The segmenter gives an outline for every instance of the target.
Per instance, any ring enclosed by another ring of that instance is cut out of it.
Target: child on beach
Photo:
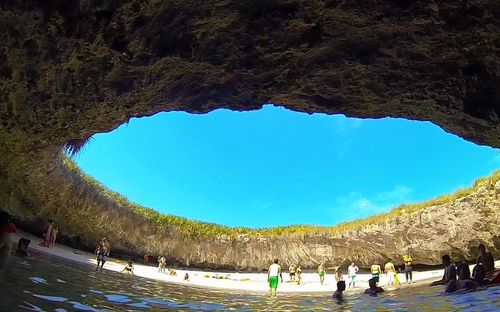
[[[344,294],[342,294],[346,287],[345,281],[341,281],[337,282],[337,289],[332,296],[332,299],[338,304],[342,304],[340,303],[344,302],[343,295]]]

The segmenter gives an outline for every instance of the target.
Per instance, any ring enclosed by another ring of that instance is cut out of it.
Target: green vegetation
[[[111,190],[90,176],[86,174],[69,158],[62,154],[61,158],[64,165],[74,174],[81,178],[83,182],[91,187],[102,196],[114,202],[124,209],[127,209],[137,215],[151,220],[156,223],[159,229],[170,227],[177,228],[181,233],[190,237],[225,235],[232,237],[241,234],[249,234],[257,236],[300,235],[330,235],[348,231],[355,231],[365,226],[376,223],[384,222],[389,219],[424,209],[428,207],[450,203],[453,201],[471,194],[479,187],[485,185],[492,185],[500,179],[500,170],[495,171],[491,176],[476,180],[471,187],[458,190],[451,194],[446,194],[430,200],[419,203],[400,205],[388,212],[353,221],[341,223],[337,225],[328,227],[324,226],[296,225],[257,229],[253,229],[241,227],[229,227],[211,223],[195,221],[180,217],[168,214],[162,214],[150,208],[144,207],[131,202],[126,198],[118,193]]]

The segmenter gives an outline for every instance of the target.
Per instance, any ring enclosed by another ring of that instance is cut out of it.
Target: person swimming
[[[344,280],[337,282],[337,290],[333,293],[332,298],[337,304],[340,304],[344,302],[345,301],[343,298],[343,292],[346,288],[346,284]]]
[[[184,281],[189,281],[189,275],[190,274],[186,273],[185,272]]]
[[[380,293],[384,292],[384,289],[380,287],[377,286],[377,281],[373,278],[368,281],[369,287],[369,288],[364,291],[364,294],[367,294],[371,296],[376,296]]]

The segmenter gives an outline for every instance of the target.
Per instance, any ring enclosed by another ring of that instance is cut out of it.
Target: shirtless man
[[[103,268],[103,266],[106,261],[106,257],[109,257],[110,251],[110,246],[105,237],[103,237],[96,247],[95,251],[97,255],[97,265],[96,270],[100,269],[101,271]]]
[[[12,238],[12,233],[5,228],[10,224],[10,215],[4,211],[0,211],[0,272],[2,272],[7,265],[7,261],[11,253],[13,239]]]
[[[456,280],[456,276],[457,276],[455,267],[451,262],[450,256],[448,255],[444,255],[440,258],[442,258],[442,262],[444,267],[444,274],[442,279],[438,281],[436,281],[430,284],[430,286],[442,285],[446,285],[450,282]]]

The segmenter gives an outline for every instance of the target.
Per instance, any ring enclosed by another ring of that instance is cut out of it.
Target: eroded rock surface
[[[194,113],[204,113],[217,108],[240,110],[258,109],[265,102],[273,102],[298,111],[309,112],[342,113],[350,116],[378,118],[388,116],[432,121],[450,132],[477,143],[500,147],[500,34],[499,27],[500,11],[498,1],[395,1],[310,1],[294,0],[230,1],[115,1],[111,0],[53,1],[0,1],[0,193],[3,207],[26,220],[54,215],[67,233],[80,234],[88,244],[104,233],[112,237],[118,247],[133,252],[165,250],[183,262],[247,267],[260,265],[270,253],[281,254],[290,249],[307,264],[319,255],[329,253],[351,255],[359,252],[360,262],[388,254],[385,248],[354,250],[364,234],[348,233],[353,245],[338,246],[335,238],[243,238],[226,243],[217,240],[193,241],[172,232],[160,232],[150,223],[95,195],[61,166],[59,154],[65,143],[78,148],[93,134],[112,130],[133,116],[147,116],[161,111],[182,110]],[[422,262],[436,262],[440,250],[450,250],[444,244],[426,245],[425,240],[436,233],[420,231],[403,242],[422,246]],[[460,212],[452,209],[449,223],[440,224],[439,234],[447,238],[448,246],[455,246],[452,239],[469,235],[459,226]],[[405,236],[402,229],[386,245],[394,245]],[[374,225],[375,236],[388,230],[388,226]],[[485,234],[484,240],[497,244],[499,240]],[[477,205],[469,213],[481,211]],[[493,207],[488,213],[498,217]],[[496,228],[484,227],[486,233]]]

